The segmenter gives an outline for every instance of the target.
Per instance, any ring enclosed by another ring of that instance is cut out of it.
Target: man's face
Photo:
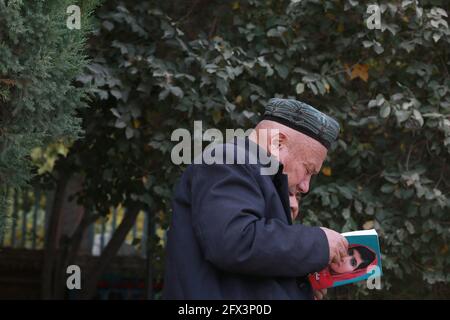
[[[295,137],[295,136],[290,139],[299,139],[299,141],[292,141],[287,144],[282,141],[279,152],[280,162],[283,163],[283,172],[288,176],[289,194],[291,210],[293,220],[298,216],[298,202],[296,197],[300,193],[306,193],[309,191],[311,178],[314,175],[319,173],[327,154],[327,149],[318,142],[312,139],[308,140],[308,143],[304,143],[304,137]]]
[[[338,263],[332,263],[331,262],[330,267],[333,272],[338,274],[347,273],[353,272],[363,261],[359,252],[356,250],[350,248],[348,254],[348,256],[344,257],[344,259]]]

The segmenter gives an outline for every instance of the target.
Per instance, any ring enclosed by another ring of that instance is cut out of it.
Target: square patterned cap
[[[272,98],[274,99],[270,99],[266,107],[263,119],[270,120],[283,124],[311,137],[316,140],[329,149],[331,145],[337,138],[339,133],[340,127],[336,120],[307,104],[303,102],[291,99]]]

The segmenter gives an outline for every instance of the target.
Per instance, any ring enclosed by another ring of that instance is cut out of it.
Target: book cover
[[[341,233],[348,241],[349,245],[349,256],[344,259],[341,263],[332,263],[320,272],[316,272],[308,276],[311,284],[314,289],[321,289],[339,286],[366,280],[371,276],[382,276],[381,255],[377,231],[372,229],[370,230],[365,230]]]

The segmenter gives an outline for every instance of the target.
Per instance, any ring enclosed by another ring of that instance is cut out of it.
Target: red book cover
[[[349,242],[348,255],[344,260],[338,263],[332,263],[319,272],[312,273],[308,277],[313,289],[321,289],[338,286],[361,281],[366,280],[371,276],[381,276],[381,257],[378,236],[375,230],[365,230],[363,231],[348,232],[343,234]]]

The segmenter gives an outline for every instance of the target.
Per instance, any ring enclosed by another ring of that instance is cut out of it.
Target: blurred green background
[[[138,1],[57,1],[45,0],[28,2],[0,0],[0,189],[2,196],[1,222],[7,239],[11,239],[14,223],[25,209],[19,204],[15,209],[11,190],[39,190],[53,193],[42,237],[42,297],[68,297],[58,280],[66,264],[76,262],[87,230],[111,217],[114,208],[128,208],[120,216],[110,240],[92,268],[99,271],[85,281],[88,289],[78,298],[93,298],[100,277],[123,243],[140,247],[145,239],[145,280],[149,289],[147,298],[157,298],[163,273],[164,235],[170,220],[170,199],[173,187],[184,168],[171,163],[172,131],[183,127],[192,132],[194,119],[203,121],[203,129],[250,128],[258,122],[267,101],[273,97],[289,97],[307,102],[338,119],[342,130],[309,194],[300,200],[301,223],[324,226],[340,231],[375,228],[380,235],[383,269],[382,290],[372,291],[361,285],[330,290],[330,298],[408,299],[450,298],[449,249],[450,221],[450,78],[449,73],[450,33],[448,25],[449,2],[444,0],[405,1],[378,1],[381,25],[374,29],[366,24],[373,16],[366,1],[348,0],[257,0],[215,1],[203,0]],[[72,228],[64,235],[57,229],[64,217],[63,200],[69,193],[80,208]],[[67,6],[76,2],[81,8],[82,30],[70,30],[66,28]],[[129,236],[137,222],[139,233],[143,231],[142,211],[148,219],[147,237]],[[77,188],[67,188],[75,178]]]

